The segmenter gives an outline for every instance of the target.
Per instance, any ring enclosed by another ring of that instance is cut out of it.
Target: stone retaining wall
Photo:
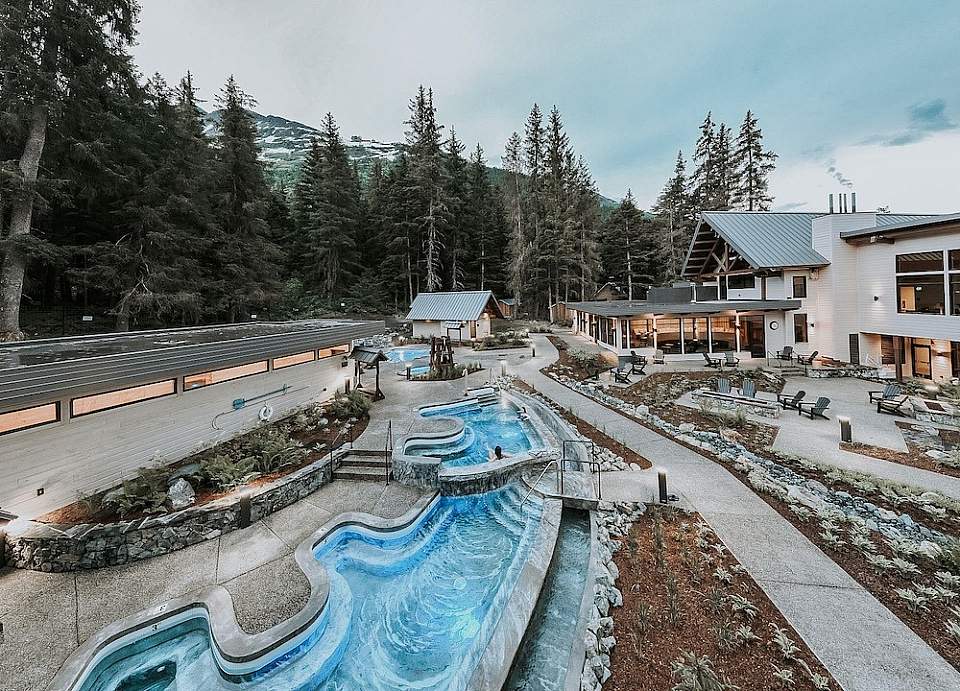
[[[305,497],[331,481],[333,464],[346,452],[342,450],[324,458],[265,485],[259,486],[248,493],[238,492],[201,506],[189,507],[177,512],[132,520],[101,524],[56,525],[36,523],[8,526],[4,552],[6,565],[17,568],[49,572],[64,572],[118,565],[165,554],[218,536],[254,522]]]
[[[741,411],[764,417],[776,419],[780,417],[782,410],[782,406],[774,401],[747,398],[742,396],[728,395],[706,390],[696,390],[691,393],[692,400],[695,404],[707,407],[713,407],[733,411]]]

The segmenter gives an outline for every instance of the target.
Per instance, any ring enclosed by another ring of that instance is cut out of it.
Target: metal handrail
[[[566,446],[569,443],[580,443],[589,446],[591,457],[595,459],[598,455],[597,446],[594,441],[587,439],[567,439],[562,441],[562,453],[561,464],[568,462],[588,465],[592,469],[595,467],[597,471],[597,493],[598,499],[602,498],[601,493],[601,487],[602,483],[601,479],[602,469],[600,463],[595,460],[589,461],[581,461],[574,459],[567,459]],[[561,493],[563,492],[562,479],[562,471],[561,474]]]
[[[331,443],[329,454],[329,460],[333,461],[332,460],[333,452],[337,449],[336,442],[339,441],[348,431],[350,434],[348,440],[350,444],[350,448],[352,449],[354,439],[353,436],[353,424],[346,430],[341,430],[336,436]]]
[[[591,475],[593,474],[592,470],[596,469],[597,482],[596,486],[597,494],[597,500],[602,499],[602,467],[600,463],[596,461],[581,461],[574,459],[561,459],[561,464],[566,463],[574,463],[588,466],[591,470]]]
[[[524,506],[530,495],[539,484],[550,467],[556,465],[558,474],[558,491],[560,490],[560,486],[562,474],[562,468],[558,460],[554,459],[547,463],[535,482],[531,486],[521,503],[520,507]]]
[[[385,475],[385,482],[388,486],[390,479],[390,456],[392,455],[393,447],[392,420],[388,420],[388,426],[387,437],[385,441],[384,463]]]

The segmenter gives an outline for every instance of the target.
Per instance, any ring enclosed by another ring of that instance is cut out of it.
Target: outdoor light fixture
[[[409,380],[411,379],[412,362],[407,362],[405,365],[406,379]]]
[[[874,297],[873,295],[873,299],[875,302],[880,300],[879,296],[875,295]]]

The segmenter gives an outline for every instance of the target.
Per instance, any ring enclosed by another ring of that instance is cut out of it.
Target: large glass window
[[[96,412],[170,395],[176,393],[176,380],[167,380],[160,382],[126,388],[105,393],[76,398],[71,400],[71,417],[77,417]]]
[[[52,403],[0,414],[0,434],[5,434],[59,421],[60,417],[60,410],[59,403]]]
[[[808,339],[808,331],[807,314],[796,313],[793,315],[794,329],[794,339],[795,343],[807,343]]]
[[[635,319],[630,320],[630,348],[652,348],[654,344],[653,333],[653,319]]]
[[[620,325],[620,348],[629,348],[628,334],[629,320],[621,318],[619,321]]]
[[[296,365],[314,361],[315,357],[315,354],[313,350],[300,353],[281,357],[273,359],[273,367],[275,370]]]
[[[949,250],[949,271],[960,271],[960,249],[955,250]]]
[[[318,350],[318,359],[322,359],[339,355],[347,354],[350,350],[349,344],[343,344],[345,345],[336,346]]]
[[[739,275],[732,275],[727,277],[728,283],[729,290],[736,290],[753,289],[755,286],[755,277],[751,274],[741,274]]]
[[[680,319],[668,318],[662,318],[657,320],[657,347],[665,353],[681,353],[681,324]]]
[[[795,298],[807,298],[807,287],[806,276],[793,276],[792,280],[793,296]]]
[[[943,251],[930,251],[896,255],[896,269],[897,273],[907,273],[943,271]]]
[[[944,277],[942,273],[923,275],[897,276],[898,312],[903,313],[930,314],[944,314]]]
[[[739,317],[740,347],[742,351],[749,351],[753,357],[763,357],[766,351],[765,346],[765,339],[764,318],[760,315],[743,315]]]
[[[262,373],[267,371],[267,360],[263,361],[186,376],[184,379],[184,388],[187,390],[197,388],[256,374]]]
[[[708,343],[707,320],[705,317],[684,317],[683,322],[685,349],[685,353],[694,353],[707,352],[708,348]]]
[[[712,348],[713,352],[731,352],[736,350],[736,322],[734,317],[720,316],[720,317],[710,317],[711,336]]]
[[[950,275],[951,312],[952,315],[956,316],[960,316],[960,273]]]

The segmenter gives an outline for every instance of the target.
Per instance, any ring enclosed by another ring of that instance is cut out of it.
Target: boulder
[[[171,509],[175,511],[192,505],[196,499],[194,489],[186,479],[181,477],[175,480],[170,486],[167,493],[167,503]]]

